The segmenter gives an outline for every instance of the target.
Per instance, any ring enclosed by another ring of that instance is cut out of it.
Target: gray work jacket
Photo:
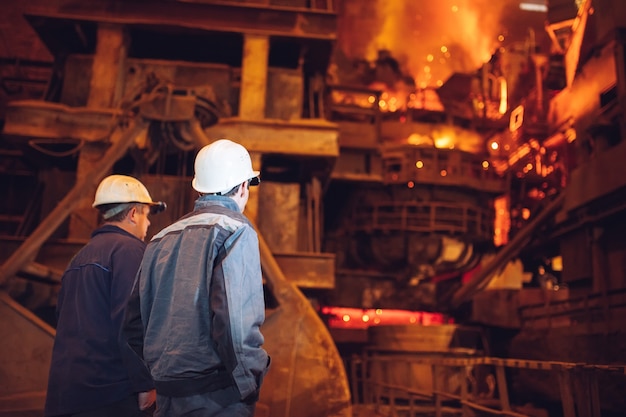
[[[143,356],[153,376],[157,393],[167,396],[178,397],[199,394],[235,384],[243,401],[257,398],[261,382],[269,364],[269,358],[262,346],[264,340],[260,329],[265,317],[265,309],[257,232],[240,212],[237,205],[230,197],[207,195],[197,200],[193,211],[154,236],[148,244],[127,311],[125,331],[132,347]]]

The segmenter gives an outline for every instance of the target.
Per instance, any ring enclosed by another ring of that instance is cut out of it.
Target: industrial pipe
[[[477,293],[482,286],[488,283],[494,273],[517,255],[527,241],[538,228],[542,224],[560,209],[563,203],[565,197],[565,193],[561,193],[532,220],[523,229],[519,231],[507,245],[482,269],[468,282],[453,294],[450,306],[454,309],[457,308],[462,304],[470,299],[473,295]]]

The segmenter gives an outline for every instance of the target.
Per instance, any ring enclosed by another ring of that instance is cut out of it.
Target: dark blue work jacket
[[[153,385],[149,372],[141,360],[120,336],[126,305],[146,246],[144,242],[118,227],[108,224],[94,231],[88,244],[77,253],[64,273],[57,306],[57,325],[50,370],[45,411],[46,416],[74,413],[94,409],[120,401],[137,392],[149,391]]]

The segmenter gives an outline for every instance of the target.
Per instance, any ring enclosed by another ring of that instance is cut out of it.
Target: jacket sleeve
[[[131,293],[129,300],[127,304],[122,332],[122,336],[137,356],[143,359],[143,326],[141,317],[139,291],[139,286],[140,272],[138,272]]]
[[[130,346],[128,340],[128,334],[125,329],[127,307],[129,303],[129,299],[141,261],[143,254],[143,247],[138,246],[136,247],[129,247],[117,252],[113,261],[115,266],[114,271],[114,275],[111,286],[111,321],[119,328],[118,343],[134,392],[143,392],[151,390],[154,386],[151,376],[145,364],[140,356]],[[139,315],[139,324],[141,327],[141,319]]]
[[[262,347],[264,340],[260,330],[265,318],[265,309],[259,251],[257,235],[253,228],[246,224],[238,229],[224,244],[225,256],[214,267],[211,284],[212,337],[219,355],[237,386],[243,401],[256,401],[262,380],[268,368],[268,355]]]

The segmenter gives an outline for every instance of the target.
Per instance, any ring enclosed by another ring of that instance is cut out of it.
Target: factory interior
[[[0,416],[42,417],[56,323],[55,309],[64,269],[101,221],[91,205],[97,184],[108,174],[132,175],[142,180],[155,200],[167,202],[168,210],[152,218],[147,239],[192,210],[197,194],[191,187],[197,151],[225,137],[246,146],[261,179],[244,212],[258,232],[265,297],[264,347],[273,359],[257,404],[255,417],[413,417],[418,416],[619,417],[626,411],[626,176],[626,1],[616,0],[27,0],[0,2],[0,337]]]

